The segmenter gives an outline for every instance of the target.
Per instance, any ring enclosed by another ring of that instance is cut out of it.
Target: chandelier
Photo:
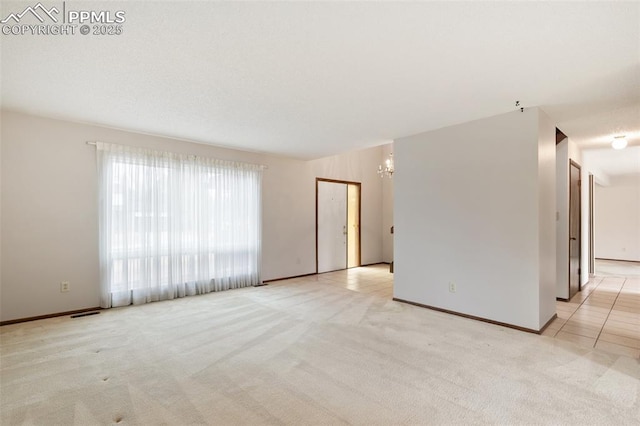
[[[385,160],[384,166],[380,164],[377,171],[381,178],[385,177],[386,176],[390,178],[391,178],[394,172],[394,171],[393,153],[389,153],[389,158]]]

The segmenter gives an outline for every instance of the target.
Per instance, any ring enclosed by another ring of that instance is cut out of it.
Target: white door
[[[347,269],[347,184],[322,181],[318,181],[317,208],[317,221],[318,271],[319,273],[343,269]]]

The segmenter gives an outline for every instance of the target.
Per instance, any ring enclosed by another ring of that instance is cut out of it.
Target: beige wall
[[[394,180],[386,177],[382,181],[382,228],[383,250],[383,259],[385,262],[389,262],[393,261],[393,236],[390,232],[390,228],[394,225],[393,218],[393,212]],[[381,164],[388,158],[389,153],[393,152],[393,144],[390,144],[382,146],[382,155]]]
[[[263,180],[263,276],[265,280],[315,272],[315,177],[321,177],[362,182],[362,263],[382,262],[382,183],[376,172],[383,148],[378,147],[312,161],[306,161],[220,148],[184,141],[3,111],[1,116],[0,175],[1,190],[0,207],[1,257],[0,261],[1,321],[98,306],[98,271],[97,190],[95,148],[85,143],[90,140],[148,147],[157,149],[268,165]],[[71,292],[61,294],[59,287],[61,281],[70,281]]]

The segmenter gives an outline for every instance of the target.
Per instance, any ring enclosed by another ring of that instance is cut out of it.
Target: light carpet
[[[83,425],[108,424],[157,425],[161,424],[280,425],[335,424],[378,425],[417,424],[640,424],[640,361],[583,347],[548,337],[539,336],[391,301],[383,297],[356,292],[321,282],[289,280],[265,286],[103,311],[98,315],[74,319],[63,317],[1,327],[1,424]]]

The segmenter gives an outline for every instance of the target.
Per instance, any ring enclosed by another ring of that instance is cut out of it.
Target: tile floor
[[[377,295],[382,297],[391,299],[393,296],[393,275],[389,271],[389,265],[383,264],[360,268],[354,268],[343,271],[338,271],[321,275],[319,280],[326,280],[329,284],[347,288],[347,289],[364,293]]]
[[[640,358],[640,264],[635,263],[596,260],[596,276],[573,298],[568,302],[556,302],[558,318],[546,329],[543,335],[574,342],[579,345],[600,349],[609,352]],[[282,282],[299,283],[314,281],[321,281],[331,285],[390,299],[393,297],[393,274],[389,274],[389,266],[382,264],[290,279]]]
[[[596,275],[585,287],[568,302],[556,301],[558,318],[545,330],[544,335],[570,341],[583,346],[596,348],[624,355],[640,358],[640,265],[636,263],[597,260],[596,265]]]
[[[346,288],[350,290],[369,294],[373,294],[390,299],[393,297],[393,275],[389,271],[389,265],[385,264],[378,264],[369,266],[331,272],[290,279],[282,282],[300,283],[312,281],[321,281],[331,285]]]

